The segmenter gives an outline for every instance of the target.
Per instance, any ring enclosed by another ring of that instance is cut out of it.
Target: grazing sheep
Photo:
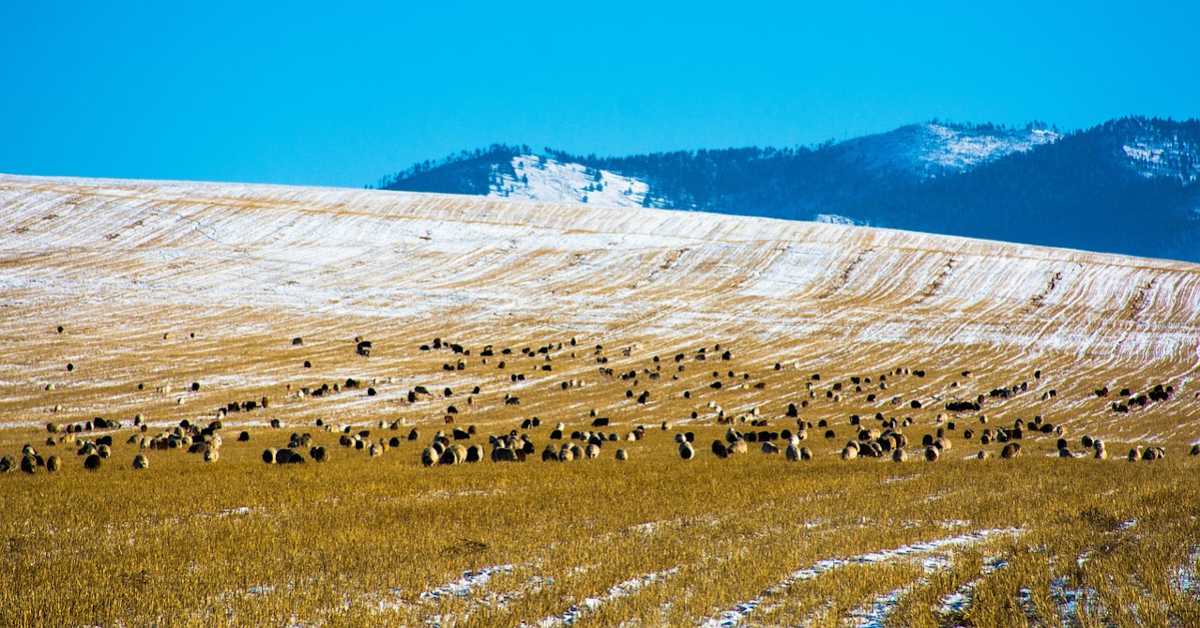
[[[1151,461],[1165,458],[1165,450],[1160,447],[1147,447],[1143,453],[1142,460]]]
[[[203,457],[204,462],[209,463],[215,463],[219,458],[219,449],[213,447],[209,447],[204,450]]]
[[[895,462],[904,462],[907,460],[908,456],[905,450],[901,448],[898,448],[893,451],[892,456],[892,460]]]
[[[763,442],[761,447],[762,453],[767,454],[778,454],[779,450],[778,446],[771,442]]]
[[[1141,447],[1135,446],[1129,450],[1127,459],[1132,462],[1141,459],[1142,455]]]
[[[933,462],[937,461],[940,455],[940,449],[935,446],[930,446],[925,448],[924,452],[924,456],[927,462]]]
[[[595,459],[599,457],[600,451],[600,447],[593,443],[589,443],[585,450],[585,458],[590,459]]]
[[[482,445],[477,444],[467,447],[465,462],[472,463],[478,462],[482,460],[484,454]]]
[[[746,454],[748,451],[747,441],[743,439],[738,439],[728,447],[729,454]]]
[[[432,446],[423,449],[421,456],[421,461],[424,466],[429,467],[437,464],[440,457],[440,452]]]
[[[97,454],[102,458],[107,459],[111,454],[111,450],[109,444],[101,444],[97,449]]]
[[[492,450],[491,455],[491,460],[494,462],[515,462],[520,460],[521,458],[515,450],[506,446],[501,446]]]
[[[727,458],[730,452],[723,441],[719,440],[714,440],[711,446],[711,450],[713,454],[722,459]]]
[[[1094,458],[1101,460],[1107,459],[1108,455],[1105,447],[1103,441],[1095,441],[1094,446]]]
[[[368,456],[371,458],[380,457],[383,453],[383,448],[377,443],[372,443],[368,449]]]
[[[35,455],[26,455],[21,458],[20,467],[21,471],[27,474],[34,474],[37,470],[39,466],[39,458]]]
[[[1190,450],[1190,455],[1195,456],[1200,455],[1200,443],[1196,443],[1198,444],[1193,444]]]
[[[569,462],[574,460],[575,456],[574,452],[570,446],[566,444],[564,444],[558,453],[558,460],[561,462]]]
[[[239,435],[237,440],[240,442],[248,442],[250,439],[250,435],[248,431],[242,431]]]
[[[1006,459],[1012,459],[1018,457],[1021,451],[1021,443],[1011,442],[1006,444],[1001,453],[1001,458]]]
[[[694,450],[691,444],[685,440],[679,444],[678,450],[680,458],[686,461],[694,458],[695,454]]]
[[[56,455],[51,455],[46,461],[46,470],[51,473],[59,471],[61,467],[61,459]]]
[[[615,455],[616,460],[620,461],[624,461],[628,460],[628,454],[626,450],[622,448],[616,450]]]
[[[852,460],[857,458],[859,454],[859,448],[855,446],[848,445],[844,447],[841,453],[841,458],[844,460]]]
[[[266,448],[262,453],[262,459],[264,463],[269,464],[276,464],[277,450],[273,448]]]
[[[326,448],[322,446],[314,446],[309,450],[310,456],[315,462],[322,463],[328,461],[328,454]]]

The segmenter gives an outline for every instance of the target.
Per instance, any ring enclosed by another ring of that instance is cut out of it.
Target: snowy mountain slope
[[[625,177],[607,170],[591,168],[577,163],[563,163],[551,158],[528,154],[513,156],[508,168],[493,167],[493,173],[487,196],[559,203],[586,203],[604,207],[639,207],[644,204],[649,187],[645,182],[633,177]]]
[[[1012,154],[1025,152],[1061,139],[1062,135],[1042,125],[1031,125],[1020,129],[986,126],[953,125],[938,123],[928,123],[902,127],[891,132],[849,140],[833,147],[832,152],[843,161],[865,163],[869,169],[906,173],[918,178],[965,172],[977,166]]]

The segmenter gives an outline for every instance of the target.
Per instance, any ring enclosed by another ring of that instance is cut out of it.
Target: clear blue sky
[[[499,141],[610,154],[681,148],[802,144],[884,130],[933,117],[1014,124],[1038,118],[1071,130],[1127,113],[1191,118],[1200,115],[1200,77],[1195,54],[1200,2],[1013,2],[863,3],[655,2],[388,2],[353,6],[304,0],[254,7],[237,3],[11,1],[0,3],[0,172],[37,174],[282,182],[359,186],[422,159]]]

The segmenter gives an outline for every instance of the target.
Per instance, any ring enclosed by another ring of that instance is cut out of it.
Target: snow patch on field
[[[534,624],[540,628],[549,628],[555,626],[572,625],[587,614],[594,611],[605,603],[634,594],[640,589],[653,583],[670,577],[678,573],[678,567],[651,573],[624,581],[613,586],[601,597],[586,598],[580,603],[572,606],[558,616],[547,617]]]
[[[894,560],[901,560],[948,548],[974,544],[996,535],[1019,535],[1023,530],[1012,528],[983,530],[864,554],[848,558],[838,558],[822,560],[809,567],[795,571],[783,580],[764,591],[759,597],[739,604],[715,617],[706,620],[701,624],[706,628],[724,628],[738,625],[758,607],[762,604],[765,598],[782,592],[795,583],[813,579],[829,571],[850,565],[874,564]]]

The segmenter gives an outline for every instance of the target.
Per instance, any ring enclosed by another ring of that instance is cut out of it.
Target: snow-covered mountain
[[[531,154],[514,155],[506,168],[498,166],[493,168],[487,196],[547,202],[572,202],[586,203],[607,207],[644,207],[649,186],[646,182],[633,177],[627,177],[607,170],[589,167],[578,163],[562,162],[552,158]]]
[[[1131,117],[1114,120],[1083,131],[1063,133],[1048,124],[1032,123],[1019,128],[930,122],[815,147],[703,150],[608,157],[500,145],[418,165],[379,182],[384,189],[471,194],[549,202],[572,202],[605,207],[655,207],[899,228],[1147,256],[1200,260],[1200,122]]]
[[[1024,152],[1061,139],[1061,134],[1045,125],[1034,123],[1022,128],[1011,128],[988,125],[959,125],[931,122],[905,126],[889,132],[848,140],[834,147],[833,152],[841,158],[850,162],[858,161],[873,169],[908,173],[920,178],[965,172],[979,165],[1016,153]]]

